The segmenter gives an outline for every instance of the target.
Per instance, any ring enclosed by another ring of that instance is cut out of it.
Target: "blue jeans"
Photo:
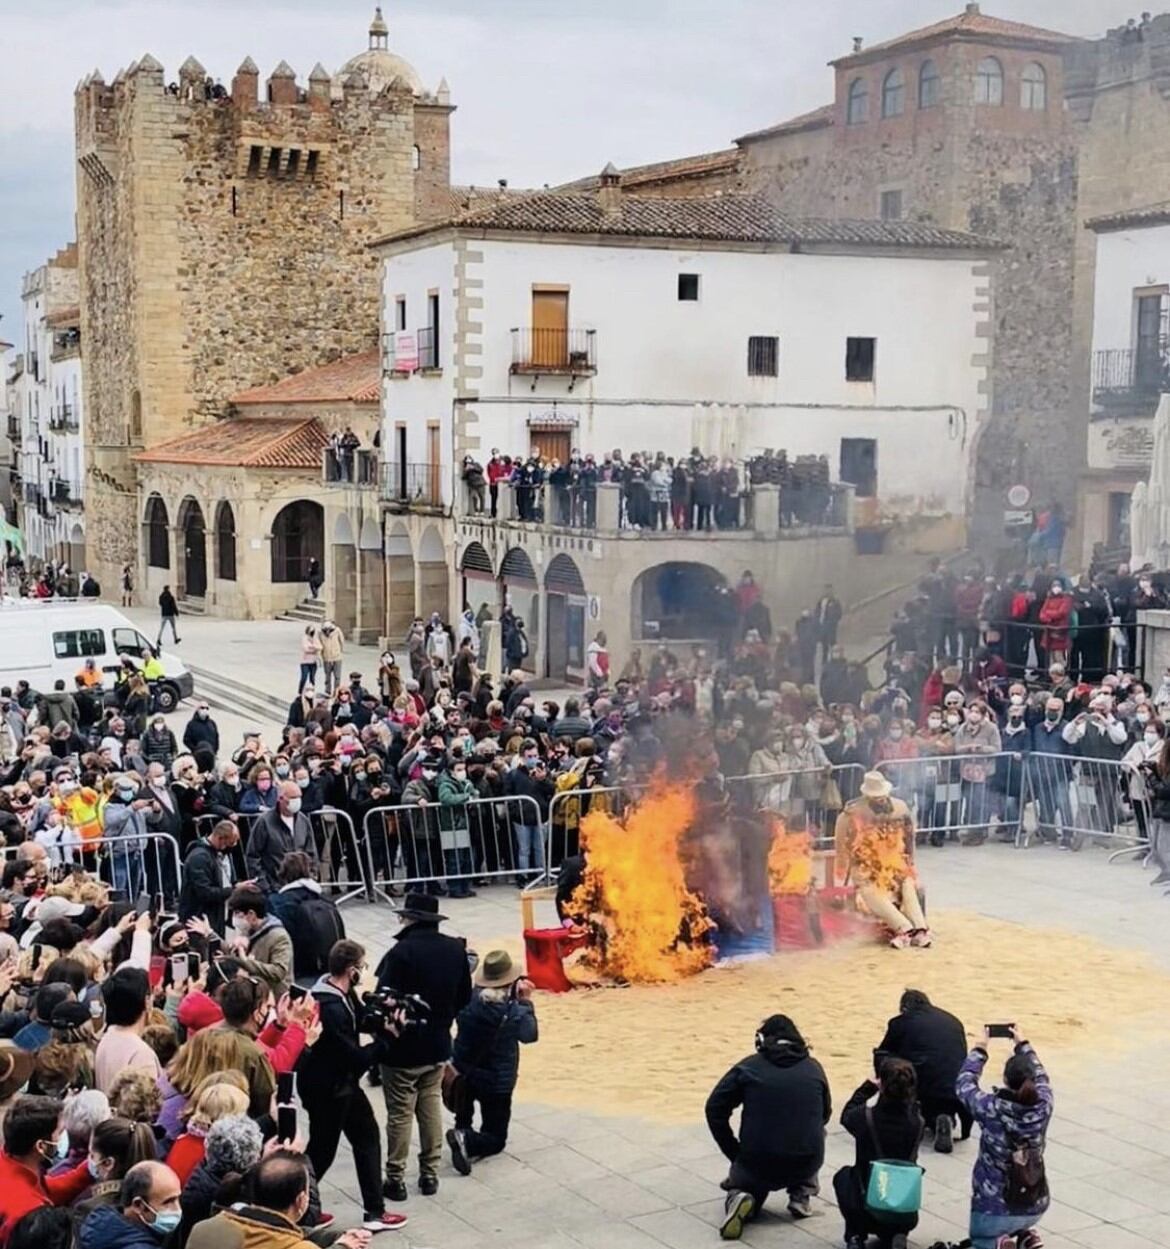
[[[310,663],[302,662],[300,665],[300,683],[298,688],[298,692],[304,689],[306,684],[311,685],[315,684],[317,669],[317,662]]]
[[[972,1210],[970,1216],[969,1233],[973,1249],[995,1249],[1000,1237],[1013,1235],[1033,1227],[1042,1218],[1042,1213],[1027,1215],[994,1215]]]
[[[531,868],[543,870],[544,865],[543,844],[544,830],[542,825],[533,825],[517,824],[514,828],[516,847],[516,864],[521,874]]]
[[[125,843],[114,843],[111,848],[109,862],[113,888],[123,891],[124,898],[132,904],[140,894],[147,891],[143,852],[139,850],[131,850]]]
[[[464,897],[470,894],[470,876],[473,870],[471,850],[467,848],[443,849],[444,869],[444,879],[449,881],[449,893],[451,897]]]

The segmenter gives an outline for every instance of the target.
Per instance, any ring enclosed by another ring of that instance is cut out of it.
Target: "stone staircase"
[[[189,596],[177,599],[180,615],[187,615],[202,616],[206,615],[206,600],[202,597]]]
[[[304,623],[321,624],[326,620],[325,602],[319,599],[303,598],[296,606],[277,615],[276,619],[290,621],[299,621]]]
[[[271,739],[272,730],[285,724],[290,700],[284,700],[240,681],[189,663],[187,667],[195,679],[196,696],[215,708],[255,717],[257,729],[263,730]],[[289,685],[295,686],[295,674]]]

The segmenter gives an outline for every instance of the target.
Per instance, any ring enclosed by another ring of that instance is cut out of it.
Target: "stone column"
[[[621,484],[609,482],[610,483],[599,483],[597,489],[597,530],[607,532],[618,532],[620,525]]]
[[[752,530],[757,533],[772,536],[778,535],[780,528],[780,488],[777,484],[756,484],[751,487],[752,505]]]
[[[483,623],[480,627],[480,646],[479,665],[481,669],[491,674],[498,681],[502,675],[503,664],[502,641],[500,622],[495,619]]]

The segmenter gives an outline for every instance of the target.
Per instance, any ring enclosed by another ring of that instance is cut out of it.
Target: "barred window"
[[[748,376],[778,376],[778,338],[774,336],[750,336],[748,342]]]

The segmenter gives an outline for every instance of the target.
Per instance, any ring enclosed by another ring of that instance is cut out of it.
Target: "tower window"
[[[266,172],[269,177],[279,177],[281,150],[282,149],[275,147],[270,149]]]
[[[307,178],[314,178],[317,172],[319,152],[314,149],[308,151],[306,161],[305,173]]]
[[[868,110],[868,93],[865,79],[857,78],[849,85],[847,100],[846,121],[847,125],[861,124],[867,120]]]
[[[421,168],[421,149],[416,143],[412,148],[411,161],[411,167],[413,171],[419,171]]]
[[[261,146],[257,145],[252,145],[250,149],[249,160],[247,172],[248,176],[257,176],[260,172],[263,150]]]
[[[880,218],[887,221],[902,219],[902,190],[882,190],[880,197]]]
[[[985,57],[977,65],[975,80],[975,103],[997,106],[1003,105],[1003,72],[999,61],[994,57]]]
[[[856,382],[872,382],[874,378],[874,370],[876,346],[876,339],[871,337],[848,337],[846,347],[846,380]]]
[[[299,166],[301,152],[297,149],[290,149],[286,169],[286,176],[290,178],[295,178],[297,174]]]
[[[918,109],[928,109],[938,105],[941,97],[941,82],[936,65],[929,59],[923,62],[919,74],[918,97]]]
[[[1020,105],[1022,109],[1030,111],[1044,111],[1046,107],[1046,74],[1043,66],[1035,61],[1025,67],[1021,77],[1021,86]]]
[[[905,89],[902,71],[895,67],[884,78],[882,88],[882,118],[898,117],[904,110]]]

